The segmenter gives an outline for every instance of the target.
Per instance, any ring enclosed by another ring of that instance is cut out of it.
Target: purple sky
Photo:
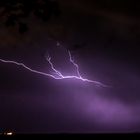
[[[139,76],[130,66],[124,64],[97,53],[93,58],[92,53],[94,52],[86,52],[82,49],[78,54],[74,54],[75,61],[79,64],[81,72],[83,76],[112,86],[112,88],[107,88],[97,87],[91,83],[86,83],[76,80],[68,79],[70,80],[55,80],[47,77],[34,74],[23,68],[12,64],[8,65],[1,62],[1,76],[0,105],[1,111],[2,111],[0,123],[2,128],[11,128],[18,132],[54,133],[61,132],[70,132],[74,133],[79,132],[83,133],[114,132],[130,132],[139,131],[140,118],[139,99],[139,85],[140,81]],[[36,64],[32,64],[33,55],[30,60],[24,59],[23,62],[39,70],[51,72],[49,66],[46,61],[40,60],[40,58],[35,55]],[[54,62],[58,68],[61,68],[65,72],[71,74],[75,72],[68,68],[68,63],[65,63],[66,59],[65,60],[62,68],[61,58],[66,56],[59,50],[52,52],[58,57],[55,57]]]
[[[26,40],[18,39],[21,37],[16,34],[14,39],[3,29],[0,35],[0,58],[8,60],[14,60],[21,62],[34,69],[44,72],[52,73],[52,71],[48,63],[45,59],[44,55],[49,52],[57,69],[66,75],[76,74],[74,68],[68,61],[68,56],[64,50],[66,49],[70,49],[75,61],[79,66],[80,72],[84,78],[86,78],[99,81],[105,84],[112,86],[112,88],[108,88],[98,87],[91,83],[87,83],[73,79],[57,80],[33,73],[19,66],[11,64],[0,63],[0,108],[1,112],[0,117],[0,132],[8,128],[20,133],[56,133],[60,132],[77,133],[100,133],[105,132],[109,133],[114,132],[140,132],[140,83],[139,48],[139,39],[138,37],[140,29],[137,19],[133,20],[131,16],[107,11],[103,9],[93,10],[90,6],[90,0],[85,7],[82,1],[80,5],[78,0],[75,1],[75,6],[71,1],[68,5],[62,0],[60,0],[64,11],[61,18],[57,20],[53,20],[49,23],[47,28],[40,23],[36,22],[33,25],[34,19],[31,20],[32,29],[28,34],[23,37]],[[56,28],[54,39],[48,38],[48,28],[51,30],[54,26]],[[63,48],[58,48],[55,43],[58,41],[62,44]],[[7,36],[7,41],[3,42],[1,34]],[[80,44],[81,48],[74,48],[74,44]],[[12,41],[12,46],[8,45],[10,41]],[[134,52],[133,48],[138,48]]]

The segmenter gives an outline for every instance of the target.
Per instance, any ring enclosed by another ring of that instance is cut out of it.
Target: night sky
[[[7,129],[13,130],[17,133],[91,133],[134,132],[140,132],[140,62],[140,43],[139,39],[140,35],[140,13],[138,4],[135,0],[126,2],[127,1],[101,0],[73,0],[69,1],[63,0],[57,0],[61,11],[59,17],[54,17],[45,22],[37,19],[33,16],[27,19],[29,30],[21,35],[16,27],[5,27],[1,21],[0,26],[0,59],[15,61],[22,63],[31,68],[45,73],[54,74],[45,56],[49,54],[56,69],[60,71],[65,75],[76,75],[76,68],[70,63],[67,51],[69,50],[75,62],[79,65],[79,69],[82,77],[92,80],[100,82],[110,87],[97,86],[93,83],[84,82],[77,79],[56,79],[34,73],[18,65],[0,62],[0,133]]]

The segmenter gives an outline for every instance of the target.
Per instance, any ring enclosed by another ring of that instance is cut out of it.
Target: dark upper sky
[[[7,42],[12,43],[16,42],[17,44],[17,40],[23,41],[22,43],[26,41],[33,41],[40,36],[42,37],[46,31],[46,29],[48,34],[54,38],[58,39],[61,41],[62,39],[66,39],[68,40],[70,35],[75,37],[76,36],[77,37],[76,33],[79,32],[83,34],[86,32],[95,36],[97,41],[98,39],[98,43],[108,43],[112,42],[118,39],[119,40],[133,42],[131,41],[139,42],[139,13],[138,4],[134,1],[129,2],[106,0],[108,1],[99,0],[101,1],[95,1],[89,0],[85,1],[77,0],[68,1],[62,0],[58,0],[61,13],[59,17],[58,18],[54,18],[49,21],[48,20],[47,26],[40,22],[40,20],[37,20],[32,17],[26,20],[28,23],[30,27],[30,32],[29,32],[24,36],[19,36],[19,34],[16,34],[17,28],[8,28],[8,31],[3,29],[1,29],[1,40],[2,44]],[[92,36],[88,36],[86,37],[92,38]]]
[[[74,57],[75,62],[79,64],[80,71],[83,77],[101,82],[111,86],[112,88],[97,87],[93,84],[71,79],[67,80],[57,80],[47,77],[35,74],[19,66],[12,64],[8,64],[0,62],[0,107],[1,111],[0,120],[0,127],[2,130],[7,129],[11,129],[17,132],[30,133],[53,133],[60,132],[79,133],[114,132],[139,132],[140,128],[140,111],[139,107],[140,101],[140,84],[139,47],[140,21],[138,5],[135,1],[123,2],[108,0],[105,1],[101,0],[73,0],[69,1],[63,0],[58,0],[60,7],[61,13],[59,17],[50,19],[46,24],[32,16],[27,21],[30,30],[21,35],[18,31],[16,27],[4,27],[2,23],[0,25],[0,58],[6,60],[14,60],[25,64],[33,69],[53,74],[49,64],[44,57],[47,51],[51,56],[56,68],[67,75],[76,75],[75,68],[69,62],[69,58],[66,50],[69,49]],[[59,41],[60,46],[56,45]]]

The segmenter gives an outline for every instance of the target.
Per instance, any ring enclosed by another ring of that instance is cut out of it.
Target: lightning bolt
[[[55,68],[53,62],[52,64],[51,58],[48,54],[46,58],[46,59],[50,65],[50,66],[52,70],[55,74],[56,75],[54,75],[47,73],[36,70],[33,69],[27,66],[23,63],[20,63],[15,61],[0,59],[0,62],[11,64],[14,64],[22,67],[28,70],[33,73],[39,74],[41,75],[50,77],[57,80],[62,79],[76,79],[81,81],[95,84],[97,86],[105,87],[109,87],[109,86],[97,81],[90,80],[82,77],[79,71],[79,67],[78,64],[76,64],[72,58],[72,56],[70,52],[71,51],[68,51],[69,57],[69,61],[75,66],[77,74],[77,76],[74,75],[70,76],[65,76],[59,71]]]

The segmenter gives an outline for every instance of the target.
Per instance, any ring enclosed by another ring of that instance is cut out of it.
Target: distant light
[[[7,132],[6,135],[13,135],[13,133],[11,132]]]
[[[6,131],[2,133],[4,134],[3,135],[7,136],[11,136],[14,135],[13,131]]]

